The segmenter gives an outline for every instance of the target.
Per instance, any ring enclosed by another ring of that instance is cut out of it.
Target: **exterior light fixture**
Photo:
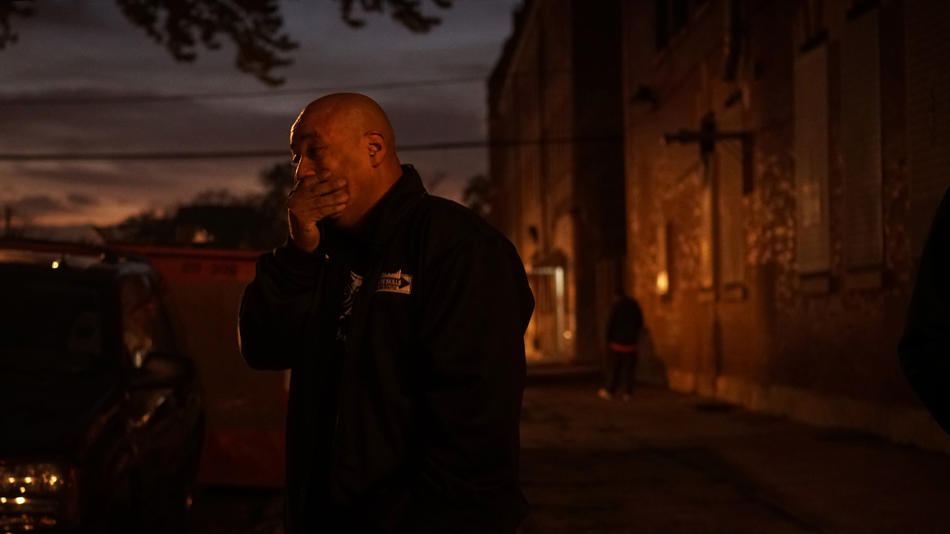
[[[656,285],[657,293],[661,295],[666,295],[669,291],[669,276],[667,270],[663,270],[658,273],[656,279]]]

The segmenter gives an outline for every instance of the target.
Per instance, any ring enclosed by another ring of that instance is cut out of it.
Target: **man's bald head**
[[[395,156],[395,137],[390,121],[378,103],[363,94],[353,93],[338,93],[325,96],[311,102],[300,113],[291,130],[291,142],[293,142],[293,136],[299,125],[316,121],[332,132],[351,139],[375,132],[382,136],[389,151]]]
[[[342,226],[355,226],[368,211],[401,175],[401,167],[395,152],[395,138],[392,127],[384,111],[375,101],[364,95],[353,93],[339,93],[325,96],[312,102],[301,112],[291,128],[290,143],[297,169],[295,175],[296,180],[311,178],[323,173],[347,180],[350,202],[336,220]]]

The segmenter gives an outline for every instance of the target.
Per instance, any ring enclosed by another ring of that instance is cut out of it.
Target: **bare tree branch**
[[[273,86],[282,84],[285,80],[272,74],[273,69],[291,64],[292,60],[284,54],[298,47],[283,30],[283,19],[276,0],[117,0],[117,4],[130,22],[144,30],[152,39],[166,48],[177,61],[192,62],[197,58],[196,48],[200,45],[212,50],[220,47],[219,34],[229,39],[237,49],[235,65],[238,70],[252,75],[264,83]]]
[[[10,1],[0,3],[0,51],[8,46],[13,44],[17,41],[18,37],[17,33],[12,28],[11,20],[16,16],[24,18],[33,15],[32,6],[24,2]]]
[[[470,178],[463,191],[463,202],[472,210],[484,218],[489,217],[492,211],[494,196],[494,189],[490,180],[484,174],[478,174]]]
[[[213,50],[220,48],[222,38],[229,40],[238,49],[234,65],[239,71],[252,75],[265,84],[275,86],[283,84],[284,79],[273,74],[274,69],[289,65],[294,61],[288,54],[299,45],[284,32],[284,20],[277,0],[115,0],[120,10],[132,24],[142,29],[152,40],[166,48],[176,61],[193,62],[198,56],[198,47]],[[391,13],[392,17],[414,33],[426,33],[441,22],[440,18],[423,14],[420,8],[421,0],[336,0],[340,2],[342,20],[353,29],[363,27],[367,22],[356,13]],[[0,50],[16,42],[17,36],[11,21],[15,16],[26,17],[34,14],[29,3],[22,1],[0,0]],[[437,8],[444,9],[451,7],[453,0],[430,0]]]
[[[377,12],[382,13],[388,10],[394,18],[411,31],[415,33],[423,33],[427,32],[440,23],[441,19],[437,17],[424,15],[420,9],[421,0],[340,0],[342,19],[351,27],[360,28],[366,25],[365,19],[354,16],[354,9],[358,7],[365,13]],[[431,0],[438,8],[445,9],[451,7],[453,0]]]

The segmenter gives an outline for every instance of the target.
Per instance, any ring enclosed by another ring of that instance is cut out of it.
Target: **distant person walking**
[[[623,400],[629,400],[633,390],[637,357],[637,344],[643,325],[642,311],[637,301],[620,290],[614,295],[614,301],[608,321],[606,332],[607,351],[608,355],[607,360],[606,387],[599,390],[598,395],[605,399],[611,399],[622,385],[623,389]]]

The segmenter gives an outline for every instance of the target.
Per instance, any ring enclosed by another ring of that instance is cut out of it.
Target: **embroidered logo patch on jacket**
[[[379,279],[377,286],[377,292],[384,292],[404,294],[411,294],[412,275],[404,273],[400,270],[392,273],[381,273]]]

